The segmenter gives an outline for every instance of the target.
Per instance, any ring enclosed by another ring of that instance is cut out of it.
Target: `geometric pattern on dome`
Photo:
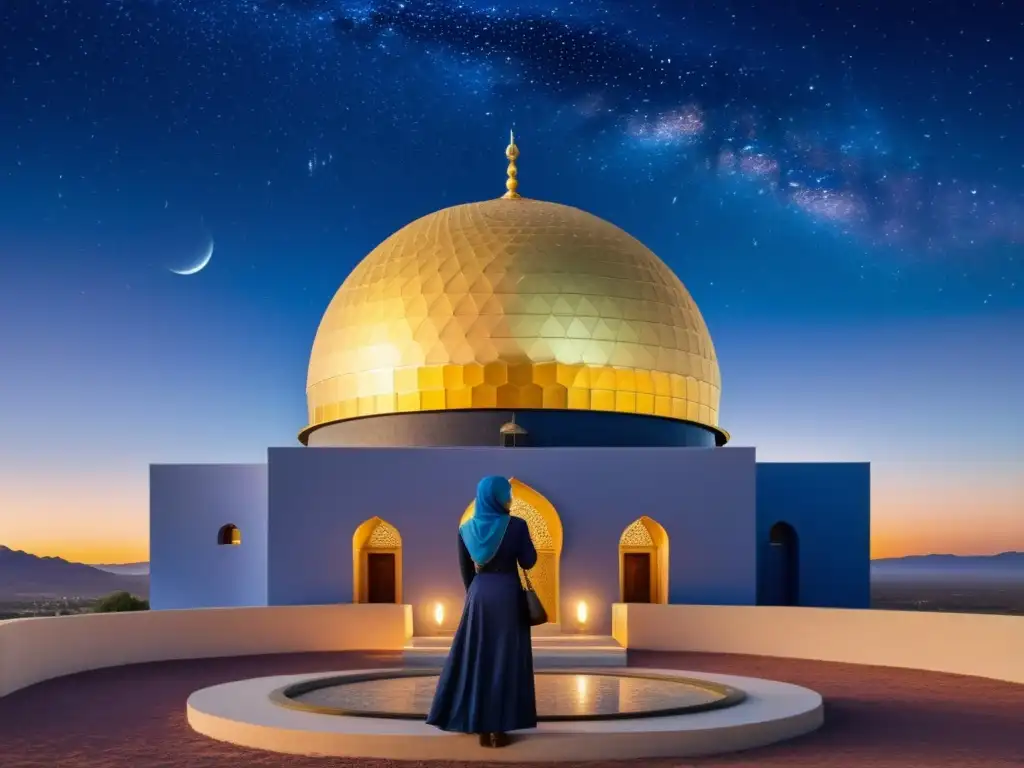
[[[366,544],[366,548],[387,549],[397,549],[402,547],[401,537],[397,529],[385,521],[380,520],[371,532]]]
[[[633,547],[654,547],[655,543],[649,530],[642,519],[637,519],[624,530],[620,538],[620,546]]]
[[[349,275],[328,306],[315,337],[307,376],[308,428],[340,420],[386,413],[482,408],[576,409],[659,415],[717,427],[721,382],[715,351],[704,320],[688,291],[665,263],[624,230],[579,209],[540,201],[499,199],[447,208],[414,221],[381,243]]]

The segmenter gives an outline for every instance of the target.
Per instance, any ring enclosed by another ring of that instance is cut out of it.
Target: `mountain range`
[[[79,563],[74,563],[58,557],[41,557],[0,545],[0,600],[11,602],[21,602],[39,599],[68,598],[95,598],[123,590],[144,598],[149,596],[149,575],[134,575],[114,573],[95,567]]]
[[[1024,552],[1005,552],[991,556],[962,556],[947,554],[936,554],[877,560],[872,562],[871,574],[873,583],[880,584],[930,585],[934,587],[941,585],[949,587],[1016,586],[1024,584]]]
[[[149,562],[137,562],[135,563],[113,564],[101,564],[91,566],[100,570],[120,575],[128,575],[137,576],[149,574]]]
[[[967,556],[948,554],[931,554],[872,560],[872,568],[881,568],[896,567],[902,569],[914,568],[971,569],[981,568],[986,569],[1000,568],[1024,569],[1024,552],[1008,551],[994,555],[986,556]]]

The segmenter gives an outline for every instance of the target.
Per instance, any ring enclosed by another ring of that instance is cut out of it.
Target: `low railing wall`
[[[1024,683],[1024,617],[916,612],[767,607],[618,604],[613,606],[613,634],[625,648],[637,650],[712,652],[771,656],[939,671]],[[265,654],[357,650],[401,650],[412,633],[412,613],[410,605],[344,605],[148,611],[0,621],[0,696],[48,679],[98,668],[153,661]]]
[[[925,612],[774,607],[619,604],[613,605],[613,634],[625,648],[641,650],[710,652],[783,657],[938,671],[1024,683],[1024,617],[996,615]]]
[[[281,653],[358,650],[401,650],[412,631],[411,606],[376,604],[343,605],[165,610],[20,619],[0,621],[0,696],[48,679],[98,668],[153,661]]]

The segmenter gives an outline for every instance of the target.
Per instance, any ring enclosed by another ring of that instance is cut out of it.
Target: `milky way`
[[[342,8],[328,0],[277,0],[270,4],[328,20],[340,42],[387,49],[397,40],[408,44],[401,55],[420,50],[441,51],[457,60],[490,64],[491,94],[526,90],[573,110],[582,121],[580,129],[594,137],[617,136],[636,144],[661,147],[673,161],[683,160],[721,180],[747,184],[808,216],[875,243],[902,245],[929,252],[968,248],[991,241],[1013,243],[1024,241],[1024,208],[1019,190],[984,179],[960,179],[936,161],[897,150],[868,110],[855,108],[840,90],[778,72],[749,49],[713,47],[671,40],[650,30],[644,37],[631,28],[621,6],[576,21],[571,13],[515,12],[473,8],[467,5],[413,0]]]
[[[151,8],[170,8],[217,46],[248,23],[263,36],[265,49],[276,51],[296,40],[314,44],[315,58],[296,57],[293,67],[340,78],[353,50],[401,63],[421,89],[438,88],[438,78],[423,76],[425,62],[449,61],[466,72],[447,78],[484,100],[528,99],[549,104],[552,114],[564,115],[563,128],[596,147],[612,141],[653,161],[669,168],[685,167],[727,195],[746,188],[806,217],[865,242],[906,248],[922,253],[956,253],[987,244],[1018,244],[1024,241],[1024,186],[1019,175],[987,174],[984,169],[967,169],[962,158],[976,149],[977,135],[950,144],[951,125],[943,115],[922,126],[878,117],[887,105],[864,103],[850,79],[874,76],[846,50],[820,54],[831,66],[814,69],[779,50],[808,48],[795,42],[792,24],[784,41],[769,23],[752,33],[711,24],[701,3],[681,1],[641,14],[632,2],[589,2],[489,7],[483,4],[419,0],[351,3],[340,0],[224,0],[200,3],[187,0],[117,0],[108,5],[129,16]],[[978,71],[969,82],[984,91],[987,76],[1011,85],[1020,65],[1008,54],[1002,71]],[[800,0],[765,4],[763,17],[802,13]],[[938,101],[944,84],[940,72],[920,73],[916,90],[931,89]],[[1005,165],[1020,171],[1024,145],[1010,136]],[[939,132],[957,152],[923,152]],[[807,39],[826,49],[810,27]]]
[[[585,129],[596,134],[618,133],[635,142],[659,144],[723,179],[733,177],[756,186],[809,216],[878,242],[936,249],[973,245],[989,239],[1017,243],[1024,239],[1021,199],[1014,191],[943,176],[942,168],[927,168],[912,154],[884,151],[881,132],[840,101],[814,91],[816,86],[791,82],[756,63],[756,58],[641,40],[613,15],[598,22],[574,23],[571,18],[478,10],[443,3],[409,1],[376,5],[333,16],[332,24],[340,38],[374,46],[396,36],[423,47],[437,47],[458,58],[491,62],[503,73],[491,86],[495,91],[527,86],[557,103],[571,105],[584,120]]]

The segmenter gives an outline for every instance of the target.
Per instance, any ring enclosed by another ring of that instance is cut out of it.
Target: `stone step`
[[[533,648],[534,664],[536,668],[610,667],[626,665],[626,651],[610,636],[562,635],[533,637]],[[430,667],[442,665],[450,648],[451,636],[413,637],[402,652],[405,665]]]

